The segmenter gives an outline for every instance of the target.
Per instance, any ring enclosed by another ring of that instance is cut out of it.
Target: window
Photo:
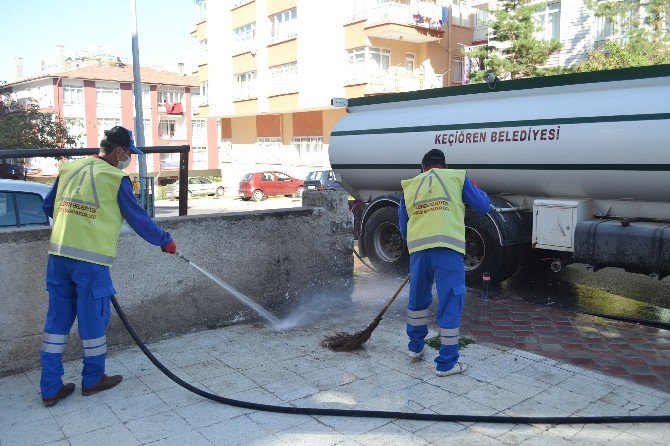
[[[298,83],[298,66],[296,61],[291,63],[278,65],[270,67],[270,76],[273,82],[270,83],[268,92],[270,95],[277,94],[282,94],[292,92],[296,92],[299,90]]]
[[[294,8],[269,16],[271,24],[271,41],[274,42],[291,38],[296,36],[297,8]]]
[[[0,192],[0,227],[12,227],[32,225],[49,225],[48,218],[42,209],[43,199],[39,194],[18,192]]]
[[[207,157],[207,148],[202,146],[192,146],[193,162],[193,169],[207,169],[208,160]]]
[[[253,98],[257,97],[255,89],[256,79],[256,71],[251,71],[249,72],[241,73],[234,76],[236,89],[235,92],[235,96],[236,100],[240,100]]]
[[[121,125],[120,119],[114,118],[98,118],[97,122],[98,130],[98,140],[101,141],[104,137],[104,131],[112,128],[112,127]]]
[[[204,105],[208,104],[208,81],[204,81],[200,83],[200,92],[198,106],[200,105]]]
[[[96,87],[96,104],[106,106],[121,106],[120,95],[120,89],[115,87]]]
[[[153,130],[152,126],[151,119],[144,119],[143,127],[144,129],[144,134],[145,144],[150,146],[153,140]],[[154,155],[150,155],[148,156],[152,156]]]
[[[179,169],[180,155],[179,153],[160,153],[160,170],[171,169]]]
[[[69,135],[75,138],[75,142],[73,147],[86,147],[86,130],[84,120],[83,118],[66,117],[64,121],[66,127]]]
[[[84,104],[84,95],[83,86],[68,85],[66,83],[63,87],[63,91],[64,105],[80,105]]]
[[[202,65],[207,63],[207,39],[206,39],[199,41],[199,48],[200,52],[199,55],[200,59],[199,63]]]
[[[415,55],[411,53],[407,53],[405,57],[405,67],[408,72],[412,72],[415,68]]]
[[[248,51],[252,51],[254,49],[256,28],[256,22],[250,22],[233,30],[233,53],[237,54]]]
[[[281,138],[277,137],[275,138],[270,137],[266,138],[258,138],[256,144],[257,152],[261,159],[267,162],[276,162],[279,160],[281,147]]]
[[[595,27],[596,31],[595,42],[595,47],[598,48],[602,46],[608,41],[615,41],[622,45],[626,43],[628,32],[640,23],[640,12],[638,7],[628,11],[619,15],[612,21],[608,20],[603,17],[595,17]],[[635,0],[628,0],[627,3],[638,4],[639,2]]]
[[[295,148],[298,154],[300,161],[307,162],[315,162],[319,163],[323,157],[323,137],[296,137],[292,139],[292,144]]]
[[[180,89],[172,88],[174,89],[166,88],[161,88],[158,92],[158,104],[162,105],[166,103],[183,103],[184,90]]]
[[[207,138],[207,127],[205,119],[193,119],[192,122],[192,138]]]
[[[18,226],[16,216],[16,210],[14,202],[13,193],[5,192],[0,192],[0,227],[13,227]]]
[[[219,166],[225,162],[229,162],[233,161],[233,147],[231,139],[226,139],[219,141],[218,150],[218,158]]]
[[[298,70],[298,66],[296,61],[291,63],[283,64],[270,67],[270,72],[271,78],[275,79],[284,78],[291,78],[297,76]]]
[[[553,39],[556,40],[560,40],[560,9],[561,3],[560,2],[552,2],[546,3],[544,9],[535,15],[535,19],[539,28],[538,36],[543,40],[548,41]]]
[[[162,139],[173,139],[175,136],[176,124],[176,120],[161,120],[159,123],[159,137]]]
[[[452,59],[451,74],[451,78],[452,82],[463,82],[463,58],[456,58]]]
[[[206,16],[206,0],[195,0],[196,10],[196,22],[201,22],[205,20]]]
[[[379,77],[386,73],[390,66],[390,50],[386,49],[371,47],[361,47],[348,50],[351,73],[351,80],[356,81],[366,80],[367,77]]]
[[[277,179],[277,181],[290,181],[291,179],[288,175],[280,172],[276,172],[274,173]]]

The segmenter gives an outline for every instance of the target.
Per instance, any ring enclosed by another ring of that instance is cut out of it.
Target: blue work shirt
[[[121,182],[117,196],[117,200],[122,216],[133,230],[141,237],[149,243],[156,246],[164,246],[169,244],[172,240],[170,234],[164,230],[154,222],[143,208],[139,204],[134,194],[131,182],[128,177],[124,177]],[[54,205],[58,186],[58,178],[44,200],[42,208],[49,217],[53,218]]]
[[[483,191],[477,188],[466,175],[462,192],[462,199],[465,204],[472,209],[480,213],[485,214],[487,213],[490,206],[490,200],[487,194]],[[407,226],[409,218],[404,199],[404,195],[401,195],[398,212],[399,228],[403,239],[406,243],[407,237]],[[457,253],[462,260],[463,255],[455,251],[452,252]]]

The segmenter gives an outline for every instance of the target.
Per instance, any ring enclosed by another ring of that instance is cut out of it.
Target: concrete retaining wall
[[[323,287],[343,293],[349,293],[352,285],[353,259],[352,217],[347,206],[346,195],[333,192],[305,193],[302,208],[241,213],[217,214],[159,219],[158,223],[173,235],[180,250],[193,261],[254,299],[278,316],[288,312],[297,299]],[[177,257],[162,253],[158,247],[147,244],[129,229],[122,233],[112,275],[118,298],[129,318],[140,334],[147,339],[157,339],[175,333],[254,320],[258,317],[199,272]],[[0,231],[0,376],[38,365],[40,341],[48,299],[45,287],[45,270],[50,229]],[[107,335],[109,346],[132,343],[114,313]],[[65,355],[69,359],[81,357],[81,345],[74,325]]]

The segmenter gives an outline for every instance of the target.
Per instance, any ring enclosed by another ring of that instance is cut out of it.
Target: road
[[[220,198],[210,197],[200,197],[190,199],[188,205],[188,214],[192,215],[216,213],[253,211],[271,209],[289,208],[300,207],[302,203],[300,198],[272,197],[260,202],[244,201],[236,197],[224,197]],[[163,217],[178,216],[178,200],[160,200],[155,203],[156,217]]]

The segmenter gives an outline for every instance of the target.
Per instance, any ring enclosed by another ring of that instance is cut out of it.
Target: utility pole
[[[144,126],[142,96],[142,88],[140,72],[139,49],[137,26],[136,4],[136,0],[130,0],[131,27],[132,33],[133,92],[134,96],[135,112],[135,118],[134,122],[135,132],[135,142],[137,147],[145,147]],[[146,160],[146,155],[138,155],[139,167],[140,191],[140,204],[144,209],[148,209],[146,190],[146,179],[147,175]]]

